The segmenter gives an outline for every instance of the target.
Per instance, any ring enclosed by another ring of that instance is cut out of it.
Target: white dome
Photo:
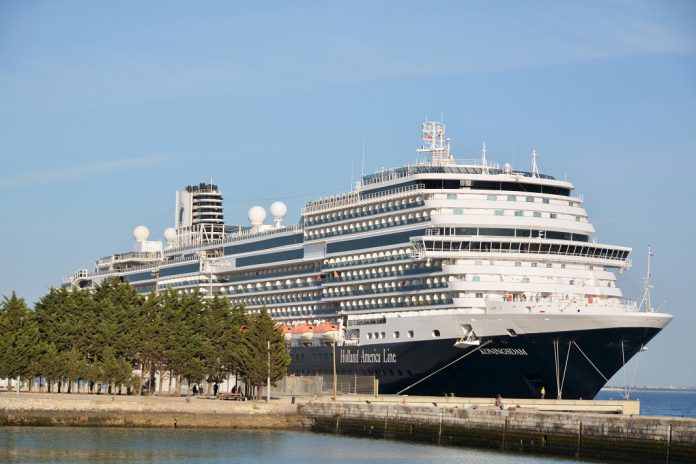
[[[177,236],[176,230],[174,228],[170,227],[164,230],[164,238],[168,241],[170,242],[175,240]]]
[[[506,174],[511,174],[512,172],[512,165],[509,163],[505,163],[503,168],[503,172]]]
[[[134,229],[133,234],[136,241],[146,241],[149,237],[150,232],[148,228],[146,226],[140,225]]]
[[[270,207],[270,210],[271,214],[274,218],[278,217],[282,218],[283,217],[287,214],[287,207],[283,202],[277,201],[273,203],[272,203]]]
[[[250,222],[253,226],[257,226],[263,224],[266,218],[266,212],[264,208],[260,206],[254,206],[248,210],[248,218]]]

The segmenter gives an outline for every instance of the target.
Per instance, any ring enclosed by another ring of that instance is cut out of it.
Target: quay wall
[[[679,418],[529,411],[520,410],[510,411],[491,407],[455,406],[434,402],[428,406],[420,405],[376,403],[316,402],[300,404],[300,412],[312,421],[311,429],[318,432],[400,440],[454,446],[466,446],[497,449],[510,452],[535,453],[589,459],[629,462],[696,463],[696,420]]]
[[[14,425],[55,426],[111,426],[134,427],[193,427],[263,429],[295,429],[302,428],[304,419],[297,414],[297,407],[286,402],[241,402],[198,398],[156,398],[59,394],[55,395],[35,395],[24,393],[18,396],[7,394],[0,394],[0,426]]]

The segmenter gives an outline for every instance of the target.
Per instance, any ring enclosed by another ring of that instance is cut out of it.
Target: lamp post
[[[336,402],[337,390],[337,384],[336,361],[336,340],[334,335],[334,339],[332,344],[333,364],[333,395],[332,400]]]
[[[271,363],[270,350],[271,344],[270,339],[267,343],[268,355],[268,368],[267,375],[268,373],[267,380],[267,395],[266,402],[269,403],[270,401],[270,379]]]

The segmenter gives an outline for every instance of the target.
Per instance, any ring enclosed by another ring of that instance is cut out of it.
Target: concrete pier
[[[696,462],[696,419],[638,416],[639,404],[635,402],[615,401],[506,400],[504,410],[494,407],[492,398],[416,397],[396,396],[370,397],[344,396],[335,401],[325,398],[274,399],[269,404],[262,401],[225,401],[214,399],[175,397],[139,397],[74,394],[1,393],[0,398],[0,425],[30,425],[229,428],[262,429],[303,429],[326,433],[392,439],[452,446],[481,447],[509,452],[534,453],[608,461],[652,463],[677,463]]]
[[[156,427],[193,427],[263,429],[301,429],[305,418],[298,416],[297,406],[291,404],[290,400],[274,401],[269,404],[262,401],[226,401],[196,397],[151,397],[62,394],[39,394],[23,393],[19,395],[5,393],[0,395],[0,425],[34,425]]]
[[[501,410],[492,406],[489,398],[486,405],[448,404],[445,400],[414,404],[367,400],[363,402],[308,402],[301,405],[300,411],[312,420],[312,429],[319,432],[437,444],[441,445],[481,447],[513,452],[533,453],[620,462],[663,463],[696,463],[696,420],[610,414],[533,411],[520,408]]]

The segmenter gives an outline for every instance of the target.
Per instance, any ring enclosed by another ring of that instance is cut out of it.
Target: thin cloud
[[[147,156],[145,157],[131,158],[115,160],[94,162],[77,166],[45,171],[40,171],[20,174],[4,179],[0,179],[0,190],[7,190],[32,185],[41,185],[53,183],[58,183],[80,179],[96,175],[126,170],[148,166],[163,162],[167,158],[164,156]]]

